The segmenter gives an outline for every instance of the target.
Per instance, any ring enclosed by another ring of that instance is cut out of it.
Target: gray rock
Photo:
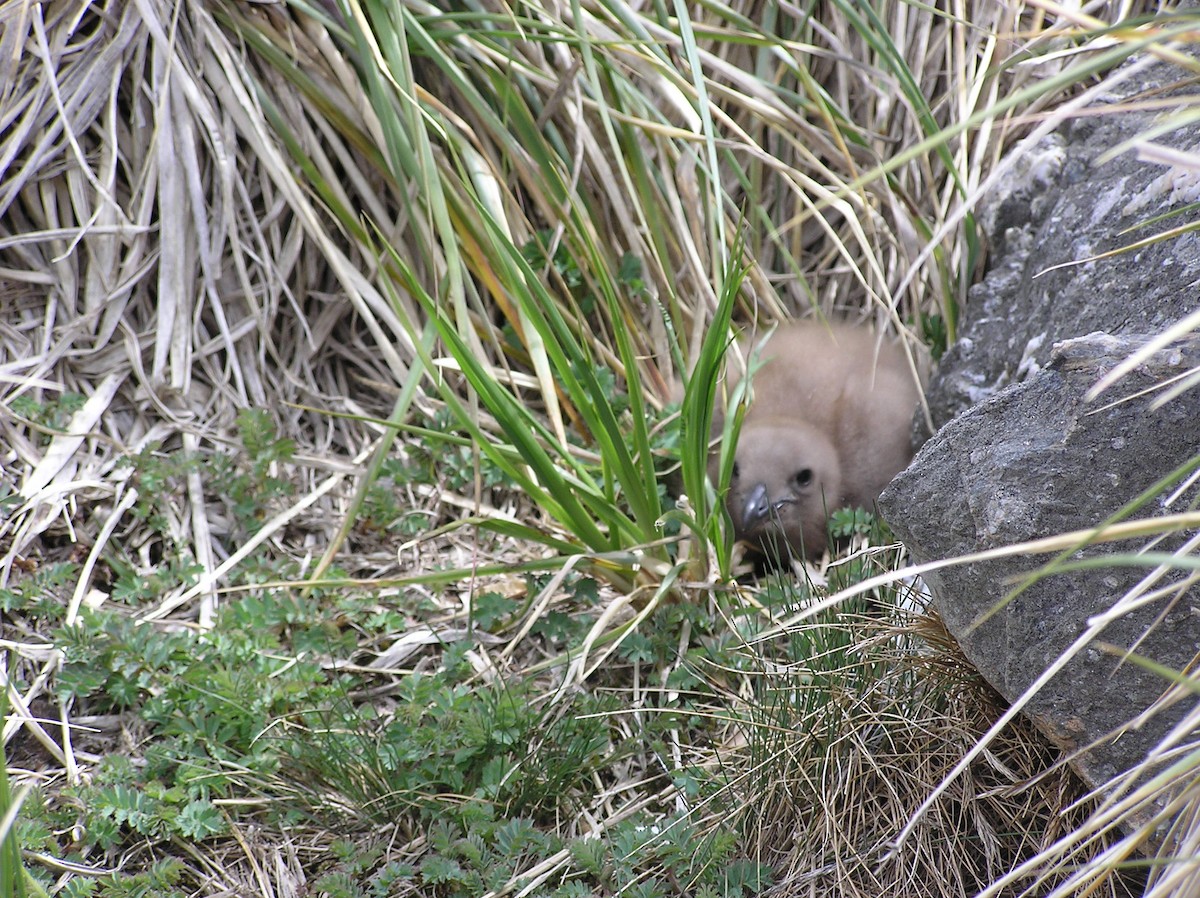
[[[1200,339],[1158,354],[1098,400],[1088,402],[1084,396],[1099,378],[1143,342],[1097,334],[1059,345],[1042,371],[976,406],[944,427],[879,499],[881,511],[919,563],[1090,527],[1119,512],[1130,500],[1200,453],[1200,390],[1193,390],[1156,410],[1148,393],[1113,406],[1113,400],[1146,390],[1200,363]],[[1107,610],[1149,572],[1146,568],[1111,565],[1056,574],[1038,581],[1004,605],[1015,587],[1054,556],[1014,557],[950,568],[926,576],[938,609],[967,656],[1002,695],[1014,701],[1084,632],[1090,618]],[[1094,642],[1039,692],[1025,710],[1053,741],[1067,750],[1081,749],[1127,723],[1161,695],[1169,683],[1133,663],[1123,663]],[[1108,625],[1100,639],[1123,649],[1132,648],[1175,670],[1185,670],[1200,650],[1200,622],[1195,591],[1166,596]],[[1074,760],[1088,783],[1098,785],[1141,762],[1189,702]],[[1195,488],[1166,507],[1170,488],[1155,495],[1136,512],[1138,517],[1185,510]],[[1140,542],[1089,546],[1071,554],[1075,561],[1139,548]],[[1184,579],[1174,571],[1155,584],[1159,587]],[[1179,539],[1155,550],[1170,551]]]
[[[948,350],[927,392],[934,424],[938,427],[978,402],[1045,365],[1055,342],[1099,331],[1118,335],[1156,333],[1196,308],[1200,275],[1200,234],[1189,234],[1105,259],[1084,261],[1182,223],[1176,220],[1138,227],[1150,218],[1200,198],[1200,180],[1194,172],[1147,163],[1128,151],[1110,162],[1098,163],[1100,155],[1155,124],[1155,112],[1079,119],[1026,154],[998,193],[981,212],[994,259],[985,280],[971,288],[958,342]],[[1200,152],[1200,122],[1158,138],[1159,142],[1194,153]],[[1178,71],[1161,65],[1136,87],[1151,90],[1178,77]]]
[[[1200,235],[1183,235],[1105,259],[1086,260],[1180,223],[1173,220],[1139,227],[1146,220],[1200,199],[1198,173],[1146,163],[1128,152],[1107,163],[1095,164],[1100,154],[1152,126],[1156,112],[1081,118],[1031,153],[1003,191],[980,215],[989,230],[994,264],[983,282],[972,289],[959,340],[944,356],[928,391],[937,432],[880,498],[880,510],[919,563],[1095,527],[1175,470],[1200,455],[1200,388],[1155,409],[1148,390],[1200,363],[1200,341],[1159,353],[1094,402],[1084,397],[1100,376],[1149,339],[1200,306]],[[1186,584],[1112,623],[1035,697],[1025,710],[1054,743],[1077,754],[1072,763],[1090,785],[1099,786],[1136,765],[1194,702],[1186,701],[1115,738],[1103,740],[1155,703],[1169,683],[1105,649],[1102,643],[1139,652],[1176,671],[1190,669],[1200,651],[1200,601]],[[1109,609],[1150,573],[1150,569],[1114,563],[1057,573],[1028,585],[1026,578],[1054,557],[1011,557],[944,569],[927,577],[936,608],[981,674],[1011,701],[1019,696],[1085,632],[1091,619]],[[1138,517],[1185,510],[1198,496],[1193,484],[1167,508],[1171,489],[1161,490],[1136,511]],[[1071,553],[1069,561],[1100,559],[1142,548],[1140,542],[1088,546]],[[1191,154],[1200,152],[1199,122],[1156,139]],[[1179,72],[1160,65],[1130,91],[1171,84]],[[1185,580],[1178,571],[1161,575],[1152,590]],[[1154,548],[1168,553],[1183,544],[1178,535]]]

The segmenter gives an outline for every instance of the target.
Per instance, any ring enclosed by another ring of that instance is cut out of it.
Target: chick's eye
[[[739,464],[735,461],[732,466],[731,479],[736,481],[740,475]]]
[[[799,488],[804,488],[810,485],[814,478],[814,474],[811,468],[805,468],[796,472],[793,476],[793,483]]]

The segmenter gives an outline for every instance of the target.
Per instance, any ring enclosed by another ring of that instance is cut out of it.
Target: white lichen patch
[[[1200,201],[1200,146],[1195,146],[1186,151],[1175,150],[1170,148],[1148,144],[1138,149],[1139,158],[1168,165],[1167,170],[1150,182],[1142,193],[1129,201],[1122,211],[1126,215],[1136,214],[1157,200],[1159,206],[1172,206]]]

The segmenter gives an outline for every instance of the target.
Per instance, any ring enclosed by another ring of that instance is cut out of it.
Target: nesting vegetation
[[[914,357],[943,350],[985,258],[974,216],[980,197],[1022,146],[1103,89],[1106,74],[1132,53],[1168,49],[1195,24],[1119,0],[1069,8],[1041,2],[578,3],[167,0],[0,1],[0,629],[4,770],[0,780],[0,896],[266,895],[377,896],[911,896],[1140,894],[1168,864],[1109,848],[1124,836],[1032,728],[1015,721],[961,772],[956,767],[1005,709],[941,628],[883,525],[861,512],[834,516],[839,551],[822,565],[750,576],[706,477],[709,422],[732,329],[810,314],[860,319],[902,336]]]

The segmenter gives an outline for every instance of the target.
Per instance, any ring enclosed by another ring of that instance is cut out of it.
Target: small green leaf
[[[192,839],[197,841],[223,833],[227,829],[226,821],[220,813],[209,801],[195,800],[187,804],[176,818],[175,825],[180,832]]]

